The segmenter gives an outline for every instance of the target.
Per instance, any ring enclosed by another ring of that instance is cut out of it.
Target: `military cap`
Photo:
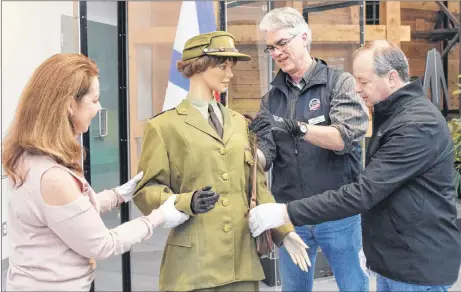
[[[251,60],[251,56],[240,53],[235,47],[233,35],[227,32],[223,31],[213,31],[215,32],[206,33],[195,36],[189,39],[185,44],[182,55],[182,60],[184,61],[200,57],[206,55],[229,57],[234,57],[241,61],[247,61]]]

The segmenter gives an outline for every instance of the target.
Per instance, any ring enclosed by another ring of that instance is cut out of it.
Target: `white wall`
[[[26,83],[35,69],[46,59],[52,55],[61,52],[61,15],[73,16],[73,2],[69,1],[64,2],[58,1],[1,1],[1,21],[2,25],[1,46],[2,65],[1,72],[2,83],[1,94],[1,105],[2,139],[5,134],[14,116],[19,97]],[[7,216],[8,196],[2,182],[2,204],[1,213],[2,223],[6,221]],[[2,260],[9,256],[7,236],[2,238]]]

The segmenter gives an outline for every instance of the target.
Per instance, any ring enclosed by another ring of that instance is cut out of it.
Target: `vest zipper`
[[[298,159],[298,152],[299,154],[298,148],[299,144],[299,140],[293,137],[294,150],[297,169],[297,172],[298,184],[300,187],[302,198],[304,198],[304,187],[301,178],[300,165]],[[292,94],[290,99],[289,102],[290,103],[288,119],[296,119],[296,114],[295,116],[296,110],[296,104],[302,91],[298,91],[296,95],[296,96]]]

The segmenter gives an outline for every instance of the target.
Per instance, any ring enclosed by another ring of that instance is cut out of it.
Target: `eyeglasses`
[[[294,35],[290,38],[286,40],[281,40],[283,41],[278,42],[278,44],[271,46],[267,46],[265,50],[264,48],[264,52],[268,55],[270,55],[276,50],[274,49],[278,49],[280,51],[284,50],[290,41],[294,39],[295,37],[299,35],[300,34],[295,34],[297,35]]]

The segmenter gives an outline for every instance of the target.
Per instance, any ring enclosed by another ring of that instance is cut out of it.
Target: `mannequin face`
[[[230,81],[233,76],[232,69],[235,63],[227,59],[224,63],[216,65],[215,67],[210,67],[202,73],[200,73],[202,81],[212,90],[220,93],[227,92]]]

